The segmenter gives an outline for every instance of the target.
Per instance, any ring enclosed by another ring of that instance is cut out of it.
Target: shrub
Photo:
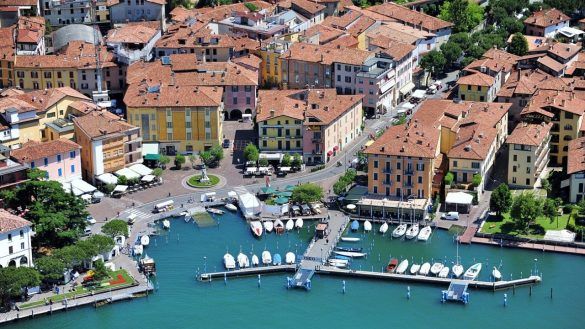
[[[454,177],[453,173],[449,172],[445,175],[444,180],[445,184],[447,185],[451,185],[453,183]]]

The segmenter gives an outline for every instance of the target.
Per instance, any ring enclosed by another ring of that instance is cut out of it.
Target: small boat
[[[272,259],[271,254],[269,251],[265,250],[266,251],[263,251],[261,255],[262,259],[262,263],[265,265],[270,265],[272,263]]]
[[[335,249],[340,251],[355,252],[361,252],[362,250],[362,248],[360,247],[336,247]]]
[[[298,218],[295,222],[295,228],[300,229],[303,227],[304,223],[302,218]]]
[[[225,206],[225,208],[231,211],[235,212],[237,211],[237,207],[233,204],[231,203],[227,203]]]
[[[422,265],[418,273],[425,276],[428,275],[429,271],[430,271],[431,265],[431,264],[427,262],[423,264]]]
[[[357,231],[359,228],[359,222],[356,220],[354,220],[351,224],[350,228],[351,228],[352,231]]]
[[[385,234],[387,231],[389,227],[388,222],[387,224],[386,222],[382,224],[379,230],[379,231],[381,234]]]
[[[465,280],[475,280],[478,276],[482,268],[482,264],[481,263],[477,263],[468,268],[467,271],[464,273],[463,278]]]
[[[294,221],[291,219],[289,219],[286,223],[285,227],[287,231],[289,231],[293,229],[294,227]]]
[[[227,253],[223,256],[224,265],[227,270],[233,269],[236,267],[236,263],[234,258],[231,254]]]
[[[399,274],[404,274],[408,268],[409,263],[407,259],[402,260],[396,269],[396,273]]]
[[[334,255],[333,257],[335,258],[333,259],[346,260],[348,261],[351,260],[351,257],[344,256],[340,255]]]
[[[217,215],[222,215],[224,214],[224,210],[223,212],[222,210],[209,207],[208,206],[207,210],[209,213]]]
[[[355,252],[337,251],[333,251],[335,254],[348,257],[355,258],[360,258],[365,256],[366,254],[367,253]]]
[[[430,270],[431,274],[435,275],[435,276],[439,274],[439,273],[444,267],[445,266],[441,263],[437,262],[432,265]]]
[[[148,246],[150,241],[150,239],[148,235],[142,235],[140,238],[140,244],[143,246]]]
[[[406,232],[406,239],[412,239],[418,235],[419,231],[419,224],[412,224],[414,225],[410,226]]]
[[[358,242],[362,239],[355,237],[341,237],[341,241],[348,242]]]
[[[292,252],[287,252],[285,255],[285,263],[288,264],[294,264],[295,262],[295,254]]]
[[[400,224],[394,229],[392,233],[392,237],[397,238],[399,238],[403,236],[406,232],[407,228],[407,224]]]
[[[246,268],[250,266],[249,259],[245,254],[240,252],[237,257],[237,261],[239,268]]]
[[[143,252],[143,246],[140,244],[138,244],[134,246],[133,250],[133,254],[136,256],[138,256],[142,254]]]
[[[418,241],[427,241],[429,238],[432,232],[432,228],[430,226],[426,226],[420,230],[420,232],[417,237]]]
[[[254,254],[252,257],[251,262],[252,262],[252,266],[256,267],[257,266],[259,265],[259,260],[258,256]]]
[[[170,229],[170,221],[166,219],[162,221],[163,230],[164,229]]]
[[[447,278],[449,274],[450,270],[451,269],[447,266],[446,266],[438,273],[438,277],[441,278]]]
[[[497,281],[501,280],[501,273],[498,269],[498,268],[494,266],[492,272],[492,277],[493,277],[495,281]]]
[[[410,269],[410,274],[414,275],[417,274],[420,269],[421,265],[419,264],[413,264],[411,268]]]
[[[349,262],[348,260],[334,259],[329,259],[328,262],[329,265],[340,268],[344,268],[348,266]]]
[[[453,277],[458,278],[463,274],[464,270],[463,266],[460,264],[455,264],[454,266],[453,264],[452,271]]]
[[[189,212],[185,211],[182,212],[178,214],[179,217],[185,219],[183,220],[187,223],[192,219]]]
[[[284,226],[283,222],[279,219],[276,219],[273,224],[275,232],[278,234],[282,234],[284,231]]]
[[[398,259],[394,258],[392,258],[389,262],[386,268],[386,272],[391,273],[393,273],[395,271],[398,264]]]
[[[250,224],[250,228],[253,234],[258,238],[262,236],[263,228],[262,230],[262,225],[260,221],[251,221]]]
[[[274,227],[274,223],[271,221],[269,220],[267,220],[263,222],[263,225],[266,232],[268,233],[272,232],[272,231]]]
[[[280,254],[276,253],[278,254],[274,254],[273,261],[273,265],[280,265],[282,264],[282,260]]]
[[[364,223],[364,231],[366,232],[370,232],[372,230],[372,226],[371,221],[370,223],[367,219]]]

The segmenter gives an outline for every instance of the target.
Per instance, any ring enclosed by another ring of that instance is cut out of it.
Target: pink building
[[[80,154],[81,146],[67,139],[61,138],[61,139],[45,142],[30,141],[23,144],[21,148],[12,151],[12,157],[23,163],[29,165],[31,169],[36,168],[47,172],[49,180],[53,180],[61,182],[69,182],[77,179],[81,179],[81,158]]]

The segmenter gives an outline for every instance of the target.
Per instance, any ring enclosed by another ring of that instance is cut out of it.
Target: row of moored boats
[[[282,234],[286,231],[290,231],[294,229],[300,229],[303,227],[304,223],[302,218],[297,218],[296,220],[290,219],[285,223],[281,220],[277,219],[273,221],[267,219],[263,221],[250,221],[250,228],[253,234],[257,237],[261,237],[264,232],[269,233],[273,231],[278,234]]]
[[[471,265],[464,273],[464,266],[458,263],[450,267],[438,262],[432,264],[428,262],[421,264],[414,264],[410,265],[408,259],[404,259],[399,263],[397,258],[392,258],[387,266],[386,270],[388,273],[407,274],[407,270],[412,275],[419,275],[426,276],[430,275],[442,278],[446,278],[450,277],[473,281],[477,279],[482,269],[482,263],[478,263]],[[501,272],[494,266],[491,274],[494,280],[501,280]]]
[[[432,228],[428,225],[421,228],[419,224],[418,223],[410,225],[407,224],[401,224],[396,227],[392,232],[392,238],[402,238],[403,236],[407,239],[414,239],[415,237],[420,241],[427,241],[430,237],[432,233]],[[390,228],[389,224],[386,222],[380,226],[379,232],[384,235]],[[372,229],[372,223],[367,220],[364,223],[364,231],[369,233]],[[357,231],[359,228],[359,223],[356,219],[352,223],[350,228],[354,231]]]
[[[257,255],[253,254],[251,260],[245,253],[240,252],[235,259],[230,253],[226,253],[223,257],[223,261],[224,265],[227,270],[231,270],[236,268],[236,266],[241,269],[251,267],[256,267],[262,264],[265,266],[275,265],[274,266],[282,265],[283,263],[281,255],[276,252],[273,256],[268,250],[264,250],[261,255],[261,260]],[[296,261],[296,255],[292,252],[287,252],[285,255],[284,264],[294,264]]]

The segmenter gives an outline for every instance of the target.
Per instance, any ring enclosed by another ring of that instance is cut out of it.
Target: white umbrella
[[[356,205],[354,204],[348,204],[346,207],[347,209],[352,210],[356,209]]]

